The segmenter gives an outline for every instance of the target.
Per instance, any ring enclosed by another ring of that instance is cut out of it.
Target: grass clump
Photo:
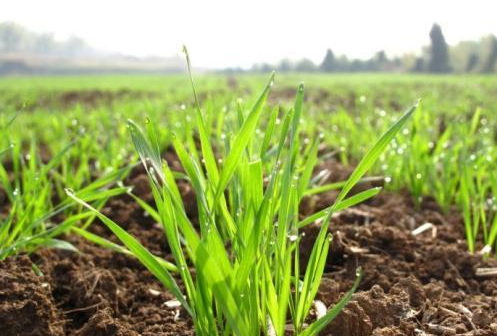
[[[2,128],[2,140],[7,139],[10,145],[0,152],[2,159],[7,157],[8,165],[0,160],[0,186],[5,196],[5,205],[8,210],[8,214],[0,214],[0,261],[21,252],[30,252],[42,247],[58,248],[76,251],[75,247],[67,241],[57,239],[62,233],[67,233],[79,222],[84,227],[89,225],[96,216],[90,212],[80,212],[81,208],[75,210],[70,200],[57,201],[63,197],[61,185],[78,186],[86,182],[86,186],[79,189],[78,195],[87,202],[92,202],[97,208],[101,209],[109,198],[125,192],[129,189],[121,186],[115,186],[115,181],[125,176],[130,169],[129,167],[109,172],[92,181],[85,180],[84,176],[89,176],[89,167],[82,165],[75,171],[64,171],[64,167],[71,166],[66,155],[79,141],[74,141],[44,163],[40,155],[39,146],[34,139],[29,144],[27,153],[23,153],[22,143],[16,143],[10,140],[11,136],[7,127],[13,123],[15,117],[11,117]],[[76,185],[75,182],[78,176],[82,177]]]
[[[144,130],[133,121],[128,124],[133,142],[147,171],[155,202],[155,209],[139,199],[136,200],[162,225],[174,259],[174,267],[169,267],[110,219],[69,190],[69,196],[92,211],[123,243],[129,252],[142,262],[174,295],[191,317],[197,335],[284,335],[289,326],[295,335],[316,335],[334,318],[347,303],[359,284],[361,273],[359,268],[354,285],[337,304],[316,320],[309,322],[309,314],[320,284],[331,240],[328,228],[331,217],[334,213],[376,195],[381,189],[375,188],[347,198],[353,186],[358,182],[413,113],[416,107],[408,110],[371,148],[345,183],[335,203],[328,208],[304,219],[299,218],[299,204],[309,191],[314,167],[318,160],[318,139],[303,144],[299,132],[303,113],[304,87],[302,83],[297,89],[294,107],[280,116],[278,110],[273,110],[264,133],[257,131],[274,77],[273,73],[260,96],[248,112],[239,107],[235,122],[224,121],[228,131],[223,142],[215,143],[199,103],[193,81],[192,86],[196,105],[192,120],[185,118],[183,130],[191,130],[191,123],[200,143],[197,147],[192,131],[172,134],[172,145],[185,173],[172,171],[168,163],[162,159],[159,147],[157,125],[147,120]],[[315,242],[307,265],[300,265],[299,250],[303,227],[322,218],[322,226]],[[191,185],[195,193],[198,210],[198,227],[187,215],[176,179],[184,179]],[[276,117],[280,117],[281,122],[275,123]],[[182,288],[176,277],[181,278]],[[190,62],[185,49],[188,66]]]

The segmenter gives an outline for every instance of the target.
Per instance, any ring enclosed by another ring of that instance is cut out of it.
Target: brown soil
[[[156,92],[144,91],[138,91],[126,89],[114,90],[104,90],[92,89],[90,90],[76,90],[60,92],[50,92],[40,93],[35,100],[26,102],[21,105],[17,106],[17,109],[31,111],[37,108],[43,108],[52,109],[63,108],[67,109],[78,104],[88,108],[94,108],[100,106],[111,106],[115,102],[119,102],[157,97],[160,95]],[[24,101],[14,96],[11,99],[12,102]]]
[[[332,95],[329,91],[317,88],[305,93],[304,100],[307,103],[312,103],[312,106],[318,106],[321,108],[326,107],[327,110],[335,110],[340,107],[352,109],[356,108],[356,93],[350,91],[343,95]],[[268,100],[270,104],[292,102],[295,98],[296,92],[296,88],[285,87],[272,90],[271,95],[269,95]]]
[[[330,230],[334,236],[324,278],[317,298],[330,307],[351,287],[357,265],[364,268],[364,276],[359,289],[349,304],[323,334],[336,336],[453,335],[497,336],[497,282],[495,278],[476,277],[475,270],[479,267],[497,267],[497,260],[484,261],[479,257],[468,254],[464,243],[461,218],[454,212],[444,216],[433,200],[425,200],[418,209],[407,194],[384,192],[372,201],[334,216]],[[193,335],[191,322],[184,312],[163,305],[173,297],[134,259],[93,245],[78,237],[70,236],[69,240],[79,249],[80,253],[58,250],[42,250],[29,256],[23,255],[0,262],[0,335]],[[127,195],[110,201],[104,211],[155,253],[167,256],[169,251],[162,230]],[[137,169],[129,178],[129,184],[135,185],[135,192],[148,201],[152,201],[144,172]],[[335,194],[331,192],[323,196],[307,199],[302,210],[303,217],[332,202]],[[317,223],[305,229],[301,253],[304,261],[320,226]],[[431,230],[414,237],[410,231],[426,222],[433,223],[437,229],[437,237],[432,239]],[[333,170],[332,180],[342,180],[350,171],[331,161],[325,165]],[[194,208],[193,194],[186,184],[181,189],[190,208]],[[111,239],[115,239],[102,225],[95,223],[92,230]],[[36,275],[31,266],[32,262],[36,264],[44,275]],[[196,217],[196,212],[192,210],[189,216]]]

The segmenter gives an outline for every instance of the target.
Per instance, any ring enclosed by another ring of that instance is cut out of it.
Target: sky
[[[255,63],[264,62],[275,63],[284,58],[298,59],[306,57],[317,63],[321,62],[327,48],[331,48],[336,55],[345,54],[349,57],[366,59],[382,48],[390,56],[411,52],[419,52],[422,46],[429,43],[429,30],[434,22],[439,23],[449,44],[490,34],[497,34],[497,3],[491,0],[453,1],[439,0],[343,0],[339,1],[295,0],[280,1],[260,0],[243,1],[233,0],[198,1],[186,0],[142,0],[138,1],[118,0],[0,0],[0,21],[15,21],[36,32],[51,32],[59,39],[75,36],[81,37],[98,49],[140,56],[168,56],[180,54],[182,44],[187,44],[194,66],[212,68],[241,66],[248,67]]]

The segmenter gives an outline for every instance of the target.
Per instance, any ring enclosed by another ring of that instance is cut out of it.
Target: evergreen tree
[[[331,72],[336,71],[336,64],[334,55],[331,49],[328,49],[324,58],[322,62],[319,67],[319,70],[325,72]]]
[[[370,63],[370,69],[368,70],[377,71],[386,71],[388,66],[389,61],[385,51],[381,50],[376,53],[373,57]]]
[[[448,46],[442,33],[441,27],[437,24],[434,24],[430,32],[431,43],[430,52],[429,62],[428,67],[429,72],[440,73],[445,73],[450,71],[449,60]]]

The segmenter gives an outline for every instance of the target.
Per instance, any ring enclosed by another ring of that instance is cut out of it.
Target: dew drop
[[[303,288],[303,281],[299,280],[298,287],[298,292],[302,292]]]

